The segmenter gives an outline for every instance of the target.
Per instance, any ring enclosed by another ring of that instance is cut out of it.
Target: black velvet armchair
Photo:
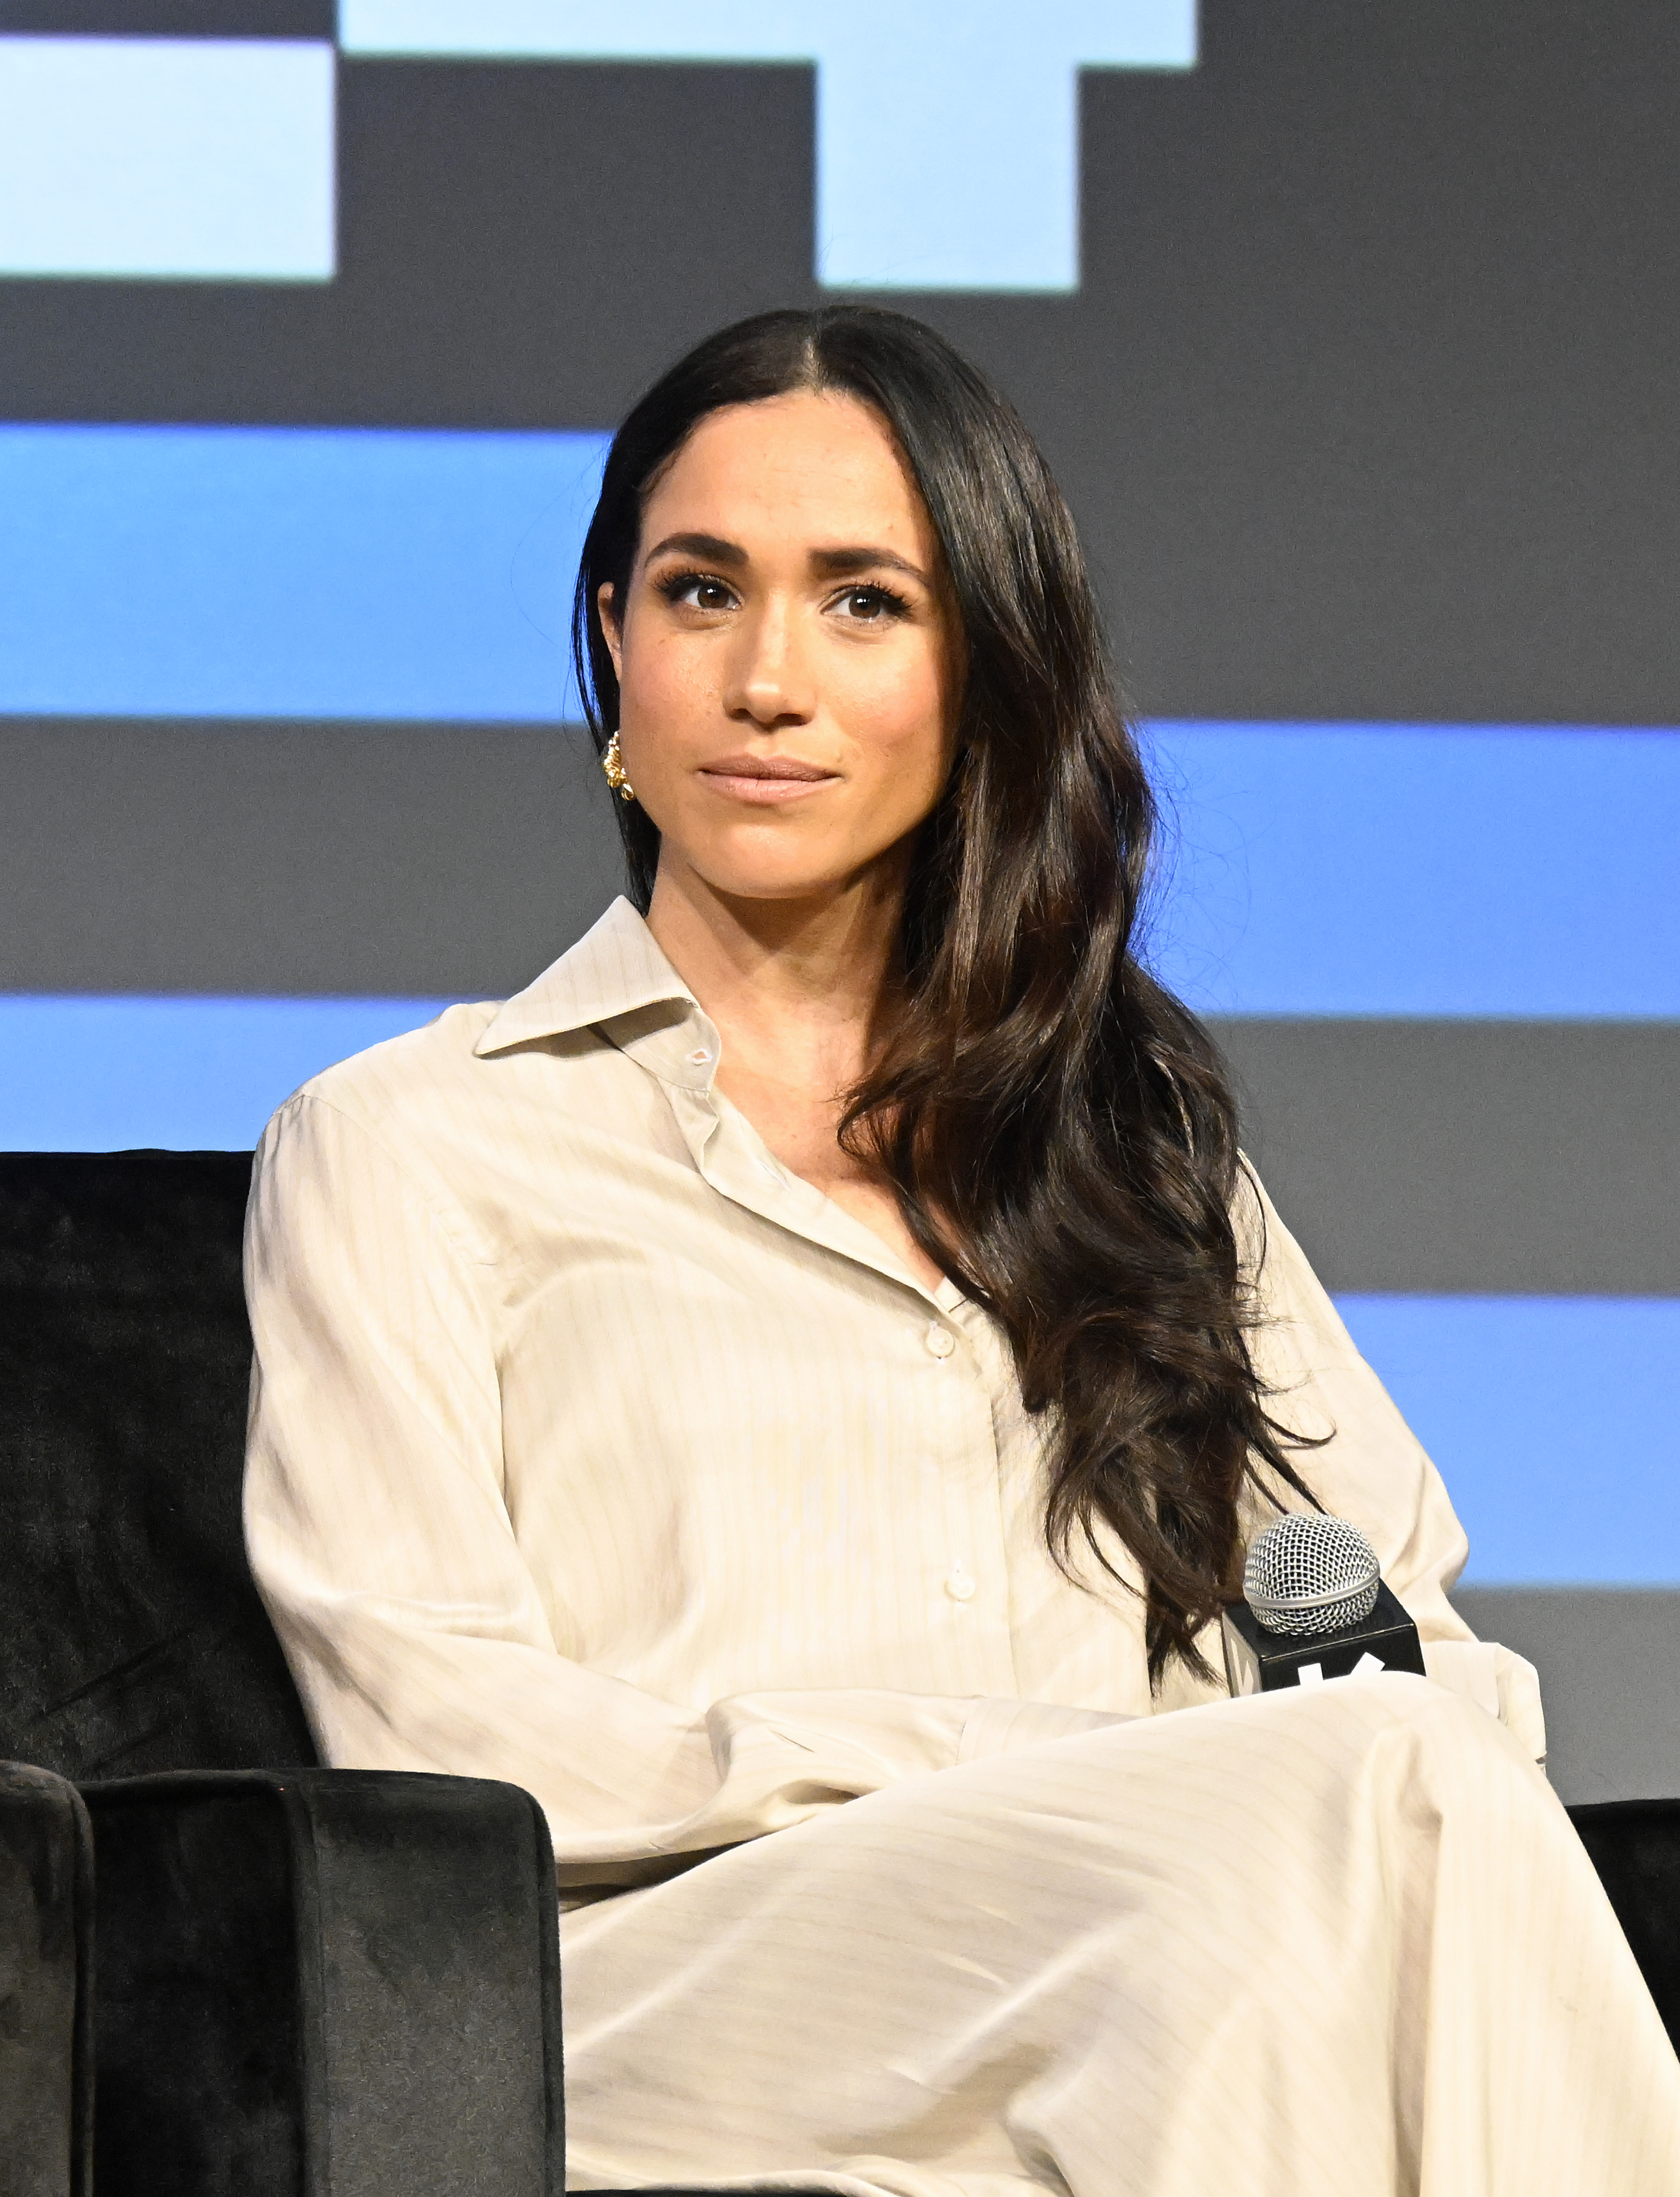
[[[238,1263],[250,1156],[151,1154],[0,1157],[0,2186],[9,2197],[558,2197],[564,2185],[556,1898],[546,1824],[528,1794],[479,1780],[323,1770],[242,1555],[239,1483],[249,1354]]]
[[[239,1495],[250,1347],[239,1273],[248,1154],[0,1155],[0,2140],[5,2196],[226,2197],[558,2197],[563,2186],[557,1922],[552,1858],[541,1813],[516,1788],[461,1779],[323,1770],[243,1556]],[[1680,2036],[1680,1801],[1637,1801],[1577,1811],[1575,1817],[1669,2024]]]

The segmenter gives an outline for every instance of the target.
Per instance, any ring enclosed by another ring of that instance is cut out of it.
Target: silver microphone
[[[1362,1532],[1347,1522],[1317,1511],[1284,1514],[1258,1534],[1248,1550],[1243,1582],[1243,1601],[1225,1609],[1222,1626],[1228,1687],[1234,1696],[1318,1684],[1347,1674],[1400,1670],[1422,1673],[1424,1667],[1418,1632],[1405,1609],[1381,1579],[1379,1557]]]
[[[1380,1580],[1379,1558],[1365,1537],[1349,1522],[1322,1513],[1295,1513],[1283,1516],[1263,1530],[1248,1549],[1243,1580],[1243,1597],[1260,1624],[1272,1632],[1316,1636],[1364,1620],[1375,1608]]]

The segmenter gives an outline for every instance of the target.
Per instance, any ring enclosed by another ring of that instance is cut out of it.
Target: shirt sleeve
[[[1238,1197],[1237,1220],[1246,1268],[1254,1275],[1259,1321],[1250,1348],[1274,1417],[1292,1432],[1323,1443],[1292,1452],[1296,1469],[1326,1510],[1360,1527],[1376,1550],[1383,1578],[1417,1624],[1429,1676],[1497,1713],[1538,1760],[1544,1758],[1545,1739],[1538,1676],[1528,1662],[1499,1643],[1480,1642],[1446,1598],[1469,1557],[1469,1543],[1439,1472],[1356,1348],[1333,1303],[1258,1181],[1249,1174]],[[1301,1498],[1285,1488],[1277,1491],[1286,1508],[1303,1508]]]
[[[475,1246],[467,1219],[418,1183],[369,1125],[305,1093],[277,1114],[258,1149],[246,1232],[246,1277],[255,1347],[244,1499],[251,1568],[285,1649],[325,1760],[335,1765],[426,1771],[506,1780],[533,1793],[547,1814],[563,1886],[643,1882],[698,1854],[796,1823],[823,1807],[973,1754],[1004,1751],[1047,1735],[975,1701],[877,1690],[768,1692],[728,1698],[697,1714],[559,1655],[505,1499],[494,1313],[496,1272]]]

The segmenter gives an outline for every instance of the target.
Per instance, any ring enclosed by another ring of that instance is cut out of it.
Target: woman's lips
[[[699,774],[720,793],[752,805],[779,805],[796,801],[838,781],[838,774],[796,758],[730,756],[701,767]]]

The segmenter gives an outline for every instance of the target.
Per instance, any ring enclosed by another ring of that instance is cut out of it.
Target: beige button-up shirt
[[[507,1778],[536,1794],[551,1822],[564,1885],[628,1885],[904,1777],[1125,1716],[1189,1707],[1212,1690],[1178,1671],[1150,1697],[1139,1598],[1100,1580],[1070,1583],[1044,1546],[1044,1454],[1000,1331],[949,1282],[930,1293],[873,1233],[783,1166],[715,1086],[719,1034],[623,900],[577,946],[507,1003],[461,1006],[314,1079],[275,1115],[258,1151],[247,1238],[247,1285],[256,1344],[246,1505],[251,1559],[328,1761]],[[1444,1597],[1467,1549],[1438,1475],[1362,1360],[1295,1243],[1255,1191],[1239,1217],[1268,1319],[1256,1353],[1287,1422],[1333,1439],[1302,1463],[1324,1504],[1364,1529],[1444,1675],[1544,1748],[1532,1673],[1469,1636]]]

